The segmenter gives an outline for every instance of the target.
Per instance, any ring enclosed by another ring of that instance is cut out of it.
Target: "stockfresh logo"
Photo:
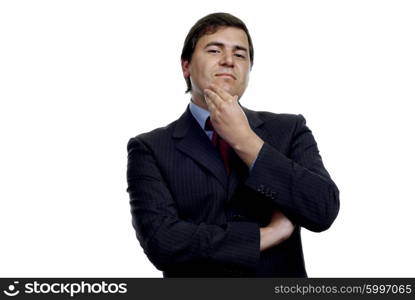
[[[20,292],[17,288],[18,283],[19,285],[19,281],[14,281],[12,285],[11,283],[8,287],[9,288],[3,291],[3,292],[5,295],[13,297],[14,296],[18,295]]]

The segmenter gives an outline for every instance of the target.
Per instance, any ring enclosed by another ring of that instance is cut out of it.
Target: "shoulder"
[[[139,144],[144,145],[151,148],[152,145],[162,143],[170,140],[173,131],[177,123],[177,120],[167,125],[154,129],[148,132],[141,133],[129,139],[127,147],[128,150],[135,146]]]
[[[246,114],[249,121],[253,123],[261,124],[261,126],[268,127],[290,128],[294,128],[305,125],[306,121],[303,115],[299,114],[280,113],[276,113],[267,111],[256,111],[244,108]]]

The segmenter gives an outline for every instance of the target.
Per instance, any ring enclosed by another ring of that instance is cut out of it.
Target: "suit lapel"
[[[204,131],[193,117],[188,107],[185,112],[178,120],[173,133],[173,138],[177,140],[176,144],[176,148],[193,159],[197,163],[209,171],[221,184],[226,190],[228,177],[219,153],[215,148]]]

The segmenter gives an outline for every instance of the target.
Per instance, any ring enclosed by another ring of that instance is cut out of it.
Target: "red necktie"
[[[211,140],[214,146],[219,149],[220,155],[224,163],[225,166],[228,176],[230,172],[230,162],[229,158],[230,146],[225,140],[220,137],[214,129],[211,122],[210,117],[206,119],[205,130],[208,130],[213,131],[212,140]]]

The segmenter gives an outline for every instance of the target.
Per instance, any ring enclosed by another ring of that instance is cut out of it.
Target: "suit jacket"
[[[167,126],[133,137],[128,144],[128,155],[127,178],[133,224],[138,239],[148,258],[167,277],[306,277],[300,234],[301,227],[317,232],[328,229],[338,214],[339,206],[339,191],[324,167],[314,138],[301,115],[279,114],[252,111],[244,108],[250,127],[265,141],[251,170],[231,150],[231,175],[227,175],[218,151],[188,109],[180,118]],[[269,224],[272,211],[277,209],[281,211],[297,226],[292,235],[278,246],[259,252],[260,236],[259,228]]]

